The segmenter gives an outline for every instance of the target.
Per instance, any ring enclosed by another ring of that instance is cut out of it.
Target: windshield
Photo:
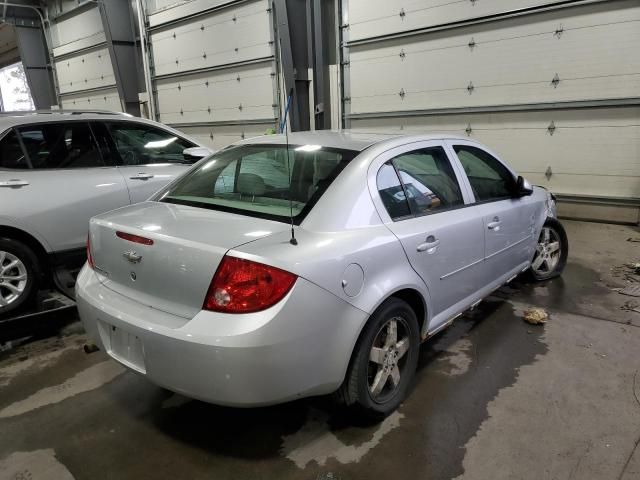
[[[183,204],[286,222],[290,222],[290,207],[292,211],[294,223],[299,224],[348,162],[359,153],[355,151],[328,148],[315,145],[289,145],[289,161],[287,161],[287,147],[283,145],[243,145],[223,150],[204,161],[161,194],[158,201]]]

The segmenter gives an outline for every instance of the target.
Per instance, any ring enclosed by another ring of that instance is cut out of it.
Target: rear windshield
[[[244,145],[222,150],[199,164],[191,171],[159,195],[159,201],[193,206],[236,213],[290,223],[290,207],[292,211],[294,223],[299,224],[348,162],[358,155],[356,151],[334,149],[313,145],[290,145],[288,151],[286,145]]]

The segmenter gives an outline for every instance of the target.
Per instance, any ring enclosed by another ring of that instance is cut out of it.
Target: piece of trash
[[[619,293],[624,295],[636,297],[640,297],[640,285],[628,285],[628,286],[624,288],[619,290]]]
[[[626,302],[620,307],[621,310],[632,311],[638,313],[640,313],[640,304],[638,301],[630,300]]]
[[[640,237],[631,237],[626,240],[629,242],[633,242],[640,243]]]
[[[532,308],[525,311],[523,317],[524,321],[528,323],[533,325],[542,324],[546,323],[546,322],[549,317],[547,313],[544,309],[538,308]]]

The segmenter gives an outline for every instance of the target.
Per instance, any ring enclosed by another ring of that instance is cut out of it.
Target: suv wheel
[[[407,303],[399,299],[392,298],[376,310],[365,327],[356,345],[346,379],[338,393],[344,403],[357,406],[368,416],[376,418],[384,417],[394,411],[404,399],[415,375],[419,353],[419,328],[415,313]]]
[[[37,257],[27,246],[9,238],[0,238],[0,317],[4,317],[8,313],[15,310],[28,303],[37,292],[39,273],[37,265]]]

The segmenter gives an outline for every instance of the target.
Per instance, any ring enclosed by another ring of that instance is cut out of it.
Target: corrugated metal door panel
[[[534,183],[545,186],[555,193],[612,197],[640,198],[640,107],[619,107],[618,108],[557,110],[545,112],[523,112],[453,115],[434,117],[414,117],[353,120],[352,127],[356,130],[371,132],[376,131],[387,132],[401,130],[408,133],[437,131],[464,136],[469,128],[470,137],[485,144],[497,152],[501,157]],[[549,166],[553,174],[548,178],[544,175]],[[549,130],[552,121],[555,129]]]
[[[273,128],[273,123],[267,124],[260,124],[236,126],[231,125],[227,126],[182,126],[178,129],[192,137],[215,149],[220,149],[232,143],[248,138],[264,135],[268,130]]]
[[[228,0],[147,0],[147,8],[150,13],[149,18],[149,23],[152,28],[156,26],[202,12],[204,10],[220,6],[230,1]]]
[[[163,75],[267,57],[272,55],[271,37],[272,29],[267,0],[260,0],[217,12],[156,31],[152,32],[151,39],[154,57],[155,74],[159,76]]]
[[[489,1],[481,0],[406,0],[400,1],[378,0],[348,0],[348,5],[350,36],[351,40],[367,38],[458,21],[530,7],[561,3],[557,1],[545,0],[493,0]]]
[[[62,108],[72,110],[85,109],[95,109],[115,111],[121,111],[122,109],[119,95],[115,87],[102,90],[100,92],[86,93],[80,93],[76,95],[69,95],[61,98]]]
[[[60,92],[67,93],[76,91],[115,85],[115,77],[109,54],[107,48],[102,48],[97,50],[71,57],[55,62]]]
[[[415,110],[419,109],[580,100],[599,98],[618,98],[634,96],[640,91],[640,56],[636,53],[640,41],[640,5],[636,2],[620,2],[626,7],[603,11],[599,6],[553,12],[458,29],[451,31],[393,40],[350,48],[351,113]]]
[[[53,51],[55,57],[64,54],[83,48],[99,44],[106,41],[99,10],[97,7],[51,23],[51,35],[54,48]]]
[[[187,118],[189,122],[212,122],[275,118],[272,78],[273,62],[265,63],[179,77],[174,77],[157,81],[157,88],[161,121],[167,123],[181,123]]]

